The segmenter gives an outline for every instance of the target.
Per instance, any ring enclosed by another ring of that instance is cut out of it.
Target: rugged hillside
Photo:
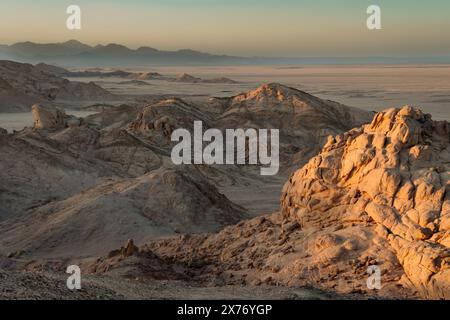
[[[184,83],[219,83],[232,84],[237,83],[237,82],[231,79],[225,77],[208,79],[204,79],[196,77],[193,76],[189,74],[183,73],[184,74],[179,74],[177,77],[172,79],[170,77],[169,80],[172,81]]]
[[[321,154],[311,160],[305,167],[294,174],[286,185],[282,197],[282,210],[286,218],[296,220],[302,228],[320,228],[339,225],[347,228],[353,223],[373,239],[362,245],[373,245],[378,242],[387,244],[383,251],[394,252],[404,271],[404,276],[423,296],[433,298],[450,298],[450,128],[448,122],[435,122],[419,110],[408,107],[400,109],[391,109],[376,115],[371,124],[330,139]]]
[[[340,104],[336,102],[321,99],[302,91],[275,83],[263,85],[257,89],[229,98],[222,98],[214,99],[214,102],[220,104],[223,111],[216,120],[215,125],[220,128],[272,128],[280,130],[280,152],[283,172],[288,172],[303,164],[312,156],[318,152],[325,143],[328,135],[335,135],[370,121],[373,115],[372,113]]]
[[[107,101],[115,99],[114,95],[105,90],[94,83],[90,83],[72,82],[47,71],[49,66],[43,68],[43,65],[36,66],[4,60],[0,62],[0,111],[18,111],[29,110],[33,103],[74,101],[78,102],[85,101]]]
[[[260,193],[260,185],[267,182],[260,177],[250,174],[248,166],[195,166],[175,167],[169,158],[171,147],[170,135],[173,130],[180,127],[192,130],[193,120],[203,120],[204,127],[233,128],[278,128],[282,134],[281,153],[286,155],[286,164],[298,151],[291,144],[313,150],[320,147],[322,136],[329,132],[343,132],[346,127],[362,121],[371,114],[331,102],[324,101],[297,90],[272,83],[242,95],[225,99],[214,99],[204,106],[176,98],[152,102],[145,106],[119,106],[83,119],[66,116],[61,110],[39,106],[32,107],[36,126],[13,134],[1,133],[0,178],[2,182],[0,199],[3,205],[0,220],[0,252],[20,259],[58,257],[74,259],[101,255],[117,247],[129,238],[140,244],[148,241],[148,246],[141,247],[144,252],[148,249],[170,263],[175,260],[187,265],[187,278],[219,284],[266,283],[306,284],[310,275],[306,270],[299,278],[292,275],[310,263],[316,263],[318,269],[322,260],[304,260],[303,264],[291,265],[308,250],[310,238],[299,228],[297,222],[283,220],[280,214],[248,221],[227,228],[247,217],[245,210],[227,199],[217,188],[233,188],[250,199],[253,194]],[[214,232],[224,230],[212,235],[185,235],[180,238],[151,242],[157,237],[182,233],[186,234]],[[393,254],[393,260],[386,261],[386,266],[397,266],[397,276],[402,274]],[[338,284],[341,292],[349,292],[348,284]],[[360,251],[352,249],[355,259],[362,255]],[[298,155],[299,162],[306,162],[305,154]],[[372,249],[367,249],[366,256],[373,255]],[[326,237],[329,232],[324,230],[319,234]],[[270,197],[279,195],[271,191]],[[192,270],[199,263],[201,268]],[[114,264],[114,259],[106,264]]]
[[[278,84],[266,84],[256,89],[231,98],[212,98],[207,105],[197,105],[178,99],[168,99],[147,105],[128,126],[133,133],[162,146],[171,146],[170,135],[175,128],[185,128],[192,132],[194,120],[199,120],[203,121],[203,129],[212,128],[226,129],[231,128],[280,129],[280,152],[281,170],[283,174],[289,173],[300,165],[302,165],[326,143],[328,135],[341,133],[354,127],[370,121],[373,113],[345,106],[335,102],[322,100],[299,90]]]
[[[141,243],[158,236],[169,235],[175,232],[190,233],[215,231],[227,225],[236,223],[245,217],[243,209],[232,203],[196,171],[188,170],[183,171],[167,168],[162,168],[136,178],[109,179],[63,200],[50,202],[0,224],[2,234],[1,245],[11,252],[21,251],[30,256],[84,257],[96,255],[115,248],[131,237]]]
[[[79,257],[98,254],[114,248],[129,238],[141,241],[173,233],[211,232],[245,218],[245,210],[231,202],[207,181],[203,173],[194,168],[175,168],[170,162],[164,149],[143,141],[121,128],[102,128],[79,119],[67,116],[61,110],[35,105],[32,110],[36,126],[14,134],[7,134],[2,131],[0,137],[2,158],[0,162],[0,200],[2,204],[0,210],[1,254],[17,252],[17,255]]]
[[[222,284],[255,284],[310,285],[343,293],[358,293],[391,297],[449,298],[449,261],[450,257],[449,234],[449,212],[450,126],[448,122],[436,122],[416,108],[405,107],[378,113],[370,124],[330,138],[326,146],[301,169],[295,172],[286,183],[281,198],[281,212],[249,220],[226,228],[217,234],[185,236],[154,241],[140,248],[142,252],[149,251],[164,259],[191,266],[191,277],[201,282]],[[367,285],[369,266],[376,266],[380,269],[381,290],[370,290]]]

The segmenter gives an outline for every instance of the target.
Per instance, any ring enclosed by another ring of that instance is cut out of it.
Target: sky
[[[0,44],[10,44],[23,41],[31,41],[43,43],[58,42],[75,39],[91,45],[117,43],[133,48],[148,46],[164,50],[174,50],[186,48],[213,53],[245,56],[292,57],[419,56],[450,56],[450,0],[440,0],[284,0],[121,0],[98,1],[88,0],[0,0]],[[73,3],[81,7],[81,30],[67,30],[66,25],[66,8]],[[366,26],[367,7],[373,4],[380,6],[382,30],[368,30]]]

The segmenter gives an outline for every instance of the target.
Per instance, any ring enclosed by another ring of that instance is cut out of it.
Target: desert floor
[[[219,76],[228,77],[240,83],[234,84],[209,84],[181,83],[158,80],[147,80],[148,86],[137,86],[130,84],[121,84],[123,78],[74,78],[69,80],[89,82],[93,81],[113,93],[132,96],[137,95],[168,95],[191,96],[191,99],[200,99],[212,96],[229,96],[253,89],[264,83],[277,82],[300,89],[324,99],[333,100],[348,105],[371,111],[380,111],[389,107],[397,107],[409,104],[418,107],[431,114],[435,120],[450,120],[450,66],[434,65],[360,66],[354,66],[322,66],[282,67],[278,66],[194,67],[165,67],[128,69],[114,68],[123,70],[136,71],[153,71],[169,76],[175,76],[181,73],[188,73],[201,78],[211,78]],[[26,126],[32,126],[32,114],[28,113],[0,113],[0,126],[8,130],[19,130]],[[74,110],[66,113],[82,117],[94,112]]]

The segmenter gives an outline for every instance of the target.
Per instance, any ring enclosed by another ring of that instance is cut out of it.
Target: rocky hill
[[[159,236],[176,233],[211,232],[230,224],[236,223],[245,217],[245,210],[231,202],[195,168],[176,168],[170,162],[165,149],[140,140],[126,130],[118,128],[102,128],[85,120],[65,115],[62,110],[34,105],[32,109],[36,127],[26,129],[14,134],[8,134],[2,131],[0,136],[2,159],[0,163],[0,176],[2,183],[0,190],[0,228],[2,235],[0,242],[2,252],[19,252],[33,256],[63,256],[68,257],[100,254],[132,238],[139,242]]]
[[[172,79],[168,79],[171,81],[185,83],[217,83],[232,84],[237,83],[237,82],[231,79],[224,77],[208,79],[204,79],[196,77],[193,76],[189,74],[183,73]]]
[[[450,298],[450,200],[449,196],[450,148],[450,124],[445,121],[433,121],[430,116],[410,106],[374,114],[318,98],[305,92],[277,84],[268,84],[234,97],[212,99],[203,105],[191,100],[174,98],[152,101],[145,105],[121,105],[82,119],[67,116],[62,110],[39,106],[32,107],[36,126],[11,134],[0,129],[0,235],[0,252],[15,261],[28,262],[38,270],[49,263],[81,262],[91,275],[110,277],[120,282],[121,276],[146,279],[187,280],[201,286],[311,286],[336,294],[401,298]],[[170,161],[171,131],[180,127],[192,130],[193,120],[202,120],[205,128],[279,128],[284,170],[279,176],[287,180],[283,189],[279,185],[280,207],[276,212],[260,212],[260,216],[250,219],[247,210],[221,191],[233,189],[250,199],[266,181],[249,173],[249,166],[175,166]],[[372,266],[380,270],[381,290],[373,290],[367,287],[368,271]],[[11,90],[10,82],[0,82],[3,89]],[[120,245],[132,238],[124,248]]]
[[[52,68],[53,72],[48,71],[48,66],[44,67],[41,65],[36,66],[4,60],[0,62],[0,98],[0,110],[8,112],[30,110],[32,104],[37,103],[46,103],[70,101],[72,102],[93,101],[105,101],[114,100],[116,97],[104,89],[92,82],[88,83],[74,82],[60,77],[55,74],[54,68]]]
[[[447,121],[432,121],[430,116],[410,107],[401,109],[391,109],[376,115],[372,123],[363,127],[329,139],[321,154],[311,159],[307,165],[292,176],[286,185],[282,197],[282,210],[285,218],[297,221],[302,229],[338,227],[354,229],[355,234],[366,234],[362,240],[354,243],[355,248],[377,248],[376,260],[385,260],[387,256],[394,254],[404,273],[402,280],[410,285],[426,298],[450,298],[450,180],[450,127]],[[337,231],[335,246],[350,240],[350,237],[339,237]],[[345,259],[347,253],[337,251],[336,259]]]
[[[373,115],[372,113],[343,105],[333,101],[324,100],[297,89],[288,87],[277,83],[264,84],[257,89],[229,98],[218,98],[214,100],[222,110],[214,125],[220,128],[272,128],[280,130],[280,153],[283,172],[287,172],[303,164],[312,156],[318,152],[325,143],[329,135],[335,135],[370,121]]]
[[[437,299],[450,297],[449,268],[450,255],[449,234],[449,220],[450,124],[445,121],[433,121],[430,116],[409,106],[377,113],[371,123],[329,138],[322,151],[288,179],[282,193],[280,212],[246,221],[226,228],[217,234],[182,236],[150,242],[140,248],[141,252],[149,251],[163,259],[196,267],[190,269],[190,276],[197,281],[219,285],[231,284],[252,285],[268,284],[294,286],[309,285],[342,293],[356,293],[393,298],[419,297]],[[381,290],[373,290],[367,286],[369,267],[377,267],[380,272]]]

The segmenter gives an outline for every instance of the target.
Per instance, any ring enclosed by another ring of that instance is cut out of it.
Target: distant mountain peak
[[[69,45],[80,45],[87,46],[87,45],[79,41],[74,39],[70,39],[70,40],[63,42],[62,43],[62,44]]]
[[[188,65],[193,64],[197,65],[201,64],[230,63],[247,61],[247,58],[222,55],[215,55],[197,51],[190,49],[183,49],[175,51],[163,51],[147,46],[143,46],[137,49],[131,49],[124,45],[116,43],[109,43],[105,45],[100,45],[91,46],[83,43],[75,39],[70,40],[58,43],[34,43],[29,41],[16,43],[9,46],[0,46],[0,56],[4,56],[11,60],[15,60],[34,64],[42,62],[50,64],[57,64],[65,66],[77,66],[90,67],[88,66],[137,65],[153,64],[160,65]]]
[[[110,43],[105,46],[105,47],[112,48],[120,48],[130,50],[129,48],[123,45],[122,45],[115,43]]]

